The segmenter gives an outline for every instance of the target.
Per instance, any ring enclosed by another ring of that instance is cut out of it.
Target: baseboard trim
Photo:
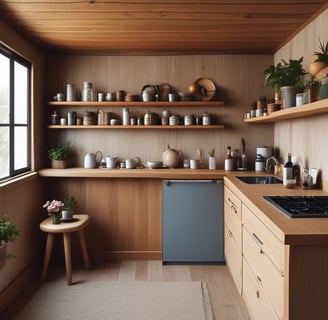
[[[0,309],[0,313],[7,309],[25,289],[29,286],[34,285],[40,282],[40,277],[41,273],[40,264],[36,261],[32,263],[17,276],[1,293],[0,291],[0,302],[1,300]]]
[[[89,249],[89,252],[90,260],[100,261],[115,260],[161,260],[162,258],[162,252],[160,251],[98,251],[94,252],[93,250],[91,253]]]

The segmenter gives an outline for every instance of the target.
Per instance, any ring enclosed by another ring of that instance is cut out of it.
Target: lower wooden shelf
[[[154,129],[161,129],[159,130],[168,129],[179,129],[183,130],[194,129],[198,130],[219,129],[224,129],[224,125],[192,125],[188,126],[184,125],[49,125],[48,128],[51,129],[108,129],[115,130],[120,129],[125,130],[129,130],[134,129],[132,130]]]

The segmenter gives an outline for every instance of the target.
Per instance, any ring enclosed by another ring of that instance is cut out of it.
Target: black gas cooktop
[[[283,213],[292,218],[303,218],[307,217],[316,218],[328,217],[328,196],[264,196],[263,198],[265,199],[283,212]]]

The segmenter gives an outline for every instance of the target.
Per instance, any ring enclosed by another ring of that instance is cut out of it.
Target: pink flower
[[[43,205],[43,208],[46,208],[49,214],[50,213],[59,212],[63,206],[64,205],[61,201],[57,200],[48,201]]]

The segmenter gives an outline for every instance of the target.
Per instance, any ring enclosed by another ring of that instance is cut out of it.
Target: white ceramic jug
[[[97,160],[96,159],[98,154],[100,155],[100,159],[102,159],[102,153],[99,151],[95,152],[97,153],[87,153],[84,158],[84,168],[93,169],[91,168],[96,168],[97,164]]]

